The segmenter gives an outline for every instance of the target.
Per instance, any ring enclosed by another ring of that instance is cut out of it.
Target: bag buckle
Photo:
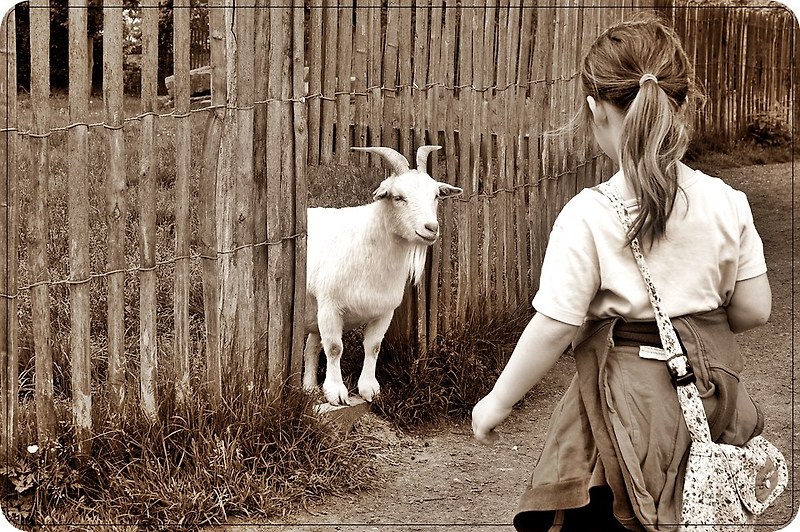
[[[679,354],[672,357],[666,362],[673,386],[685,386],[696,382],[696,376],[686,354]]]

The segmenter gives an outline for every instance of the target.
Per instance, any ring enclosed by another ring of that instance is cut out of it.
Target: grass
[[[256,393],[246,400],[233,393],[217,411],[210,410],[201,393],[195,394],[185,408],[177,408],[170,393],[173,318],[172,297],[174,270],[169,264],[159,268],[157,292],[159,354],[160,416],[152,425],[133,407],[118,427],[110,421],[103,389],[106,369],[105,284],[101,279],[90,283],[95,435],[91,455],[76,458],[70,421],[69,310],[67,285],[50,286],[51,341],[54,357],[56,399],[61,423],[57,446],[28,454],[23,448],[36,439],[33,387],[34,364],[29,292],[20,295],[21,340],[22,460],[0,472],[0,495],[8,516],[26,525],[54,523],[123,524],[142,526],[186,525],[192,527],[224,521],[235,515],[268,517],[295,510],[310,500],[332,493],[368,488],[373,480],[370,457],[378,444],[363,433],[337,437],[312,411],[313,396],[291,389],[279,405]],[[473,406],[493,385],[533,310],[523,307],[492,319],[474,314],[467,323],[438,337],[427,352],[419,355],[411,346],[385,342],[377,369],[383,392],[372,408],[401,429],[427,428],[443,418],[465,420]],[[331,165],[308,168],[309,205],[338,207],[366,202],[384,174],[382,169]],[[66,262],[56,258],[68,256],[66,179],[69,156],[66,133],[50,135],[49,229],[48,252],[51,259],[51,280],[65,279],[68,274]],[[157,120],[158,159],[156,204],[157,216],[156,260],[167,260],[174,255],[174,119]],[[107,139],[101,128],[90,131],[89,182],[92,272],[106,271],[106,226],[103,182],[107,165]],[[693,165],[719,168],[792,159],[787,147],[764,148],[745,141],[733,146],[706,137],[695,142],[688,158]],[[141,124],[134,122],[125,126],[128,217],[126,264],[138,265],[138,141]],[[139,285],[137,275],[125,275],[126,352],[132,405],[137,399]],[[198,262],[193,260],[190,275],[190,331],[195,391],[202,389],[199,380],[204,371],[202,286]],[[358,331],[345,336],[344,378],[352,387],[357,380],[363,354]],[[31,283],[27,245],[29,221],[23,216],[20,229],[20,285]],[[200,161],[205,114],[192,114],[193,161]],[[66,96],[52,98],[53,126],[67,125]],[[31,163],[27,143],[21,142],[20,176],[30,175]],[[30,212],[30,184],[20,182],[21,213]],[[102,122],[102,101],[93,101],[88,122]],[[192,216],[190,251],[198,252],[198,219]],[[138,99],[125,100],[125,117],[139,113]],[[198,197],[196,174],[191,188],[190,212],[196,213]],[[30,100],[21,98],[20,120],[30,120]]]
[[[27,454],[16,465],[6,467],[3,505],[9,518],[23,525],[62,524],[106,524],[157,527],[180,525],[189,529],[223,522],[234,516],[270,518],[294,511],[327,493],[369,488],[375,476],[370,457],[377,449],[375,441],[361,435],[341,436],[313,412],[314,397],[292,389],[277,403],[256,392],[245,401],[240,396],[226,401],[216,410],[211,410],[205,401],[195,396],[184,408],[177,408],[173,401],[162,401],[158,420],[153,424],[134,411],[118,427],[107,423],[96,428],[90,457],[77,455],[68,423],[54,447]]]

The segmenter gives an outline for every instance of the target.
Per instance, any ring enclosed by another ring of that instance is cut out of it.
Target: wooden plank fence
[[[464,188],[464,196],[442,204],[440,241],[433,247],[424,281],[409,291],[393,327],[394,334],[415,340],[420,351],[445,332],[465,326],[473,315],[495,316],[528,303],[536,288],[549,231],[559,210],[577,191],[611,174],[613,167],[589,138],[544,135],[567,122],[581,103],[578,68],[585,49],[604,28],[653,3],[649,0],[625,0],[600,9],[581,8],[580,1],[531,8],[522,0],[490,0],[485,7],[457,7],[449,0],[417,0],[412,9],[398,0],[298,0],[267,9],[262,0],[247,6],[227,0],[210,0],[208,37],[198,35],[187,0],[174,4],[174,109],[160,110],[156,96],[158,41],[156,0],[142,0],[142,93],[133,112],[122,96],[122,0],[104,0],[104,108],[99,122],[90,119],[86,0],[70,0],[70,87],[68,124],[60,127],[49,109],[48,52],[48,0],[33,0],[31,12],[32,51],[30,111],[17,116],[13,12],[4,21],[0,51],[3,132],[0,153],[10,164],[2,167],[0,225],[4,261],[0,265],[0,352],[4,451],[17,449],[19,402],[32,396],[18,390],[20,350],[34,355],[37,440],[44,444],[58,436],[53,395],[69,398],[80,452],[89,453],[95,392],[104,388],[111,424],[137,411],[154,420],[162,403],[173,396],[177,405],[199,394],[213,405],[263,386],[277,400],[285,383],[299,384],[304,339],[307,167],[340,164],[362,167],[381,164],[377,156],[351,152],[351,146],[388,145],[411,157],[419,144],[442,144],[428,165],[432,176]],[[696,119],[696,129],[735,139],[751,116],[778,104],[792,112],[793,18],[778,10],[706,9],[660,7],[681,33],[709,100]],[[54,390],[52,346],[59,315],[49,316],[56,287],[69,289],[70,380]],[[212,69],[211,105],[192,108],[188,70],[197,66],[192,42],[204,41]],[[56,276],[58,257],[48,255],[48,220],[63,202],[68,214],[69,278]],[[69,140],[65,199],[48,193],[60,186],[48,155],[63,136]],[[91,165],[92,152],[102,148],[108,164]],[[100,212],[102,229],[89,229],[92,212]],[[104,250],[96,250],[96,230],[106,238]],[[101,304],[105,324],[90,319]],[[161,203],[165,186],[170,197],[168,213]],[[164,216],[173,220],[168,233],[161,230]],[[125,290],[138,282],[138,297]],[[27,234],[22,249],[16,235]]]
[[[734,140],[742,137],[753,117],[771,110],[782,111],[787,121],[792,119],[792,70],[797,67],[797,58],[791,46],[796,45],[796,21],[787,9],[779,8],[750,8],[743,6],[717,7],[700,6],[686,7],[672,5],[661,10],[683,38],[689,56],[695,66],[697,78],[705,95],[705,104],[695,118],[694,130],[700,135],[710,134],[724,140]]]

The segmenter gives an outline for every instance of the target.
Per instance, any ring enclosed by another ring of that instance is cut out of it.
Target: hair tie
[[[656,76],[652,74],[648,73],[642,75],[639,81],[640,88],[643,85],[645,81],[651,80],[658,84],[658,80]]]

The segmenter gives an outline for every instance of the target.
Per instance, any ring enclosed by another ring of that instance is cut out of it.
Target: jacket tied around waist
[[[589,503],[591,490],[602,487],[612,492],[614,517],[629,530],[668,531],[679,529],[684,474],[690,439],[666,365],[663,361],[647,357],[646,350],[657,343],[658,331],[645,324],[624,322],[620,317],[584,323],[573,344],[577,373],[553,413],[544,446],[529,483],[522,496],[513,522],[519,531],[549,530],[558,511],[584,507]],[[763,417],[739,378],[744,364],[723,308],[671,319],[692,363],[714,441],[739,445],[762,432]]]

